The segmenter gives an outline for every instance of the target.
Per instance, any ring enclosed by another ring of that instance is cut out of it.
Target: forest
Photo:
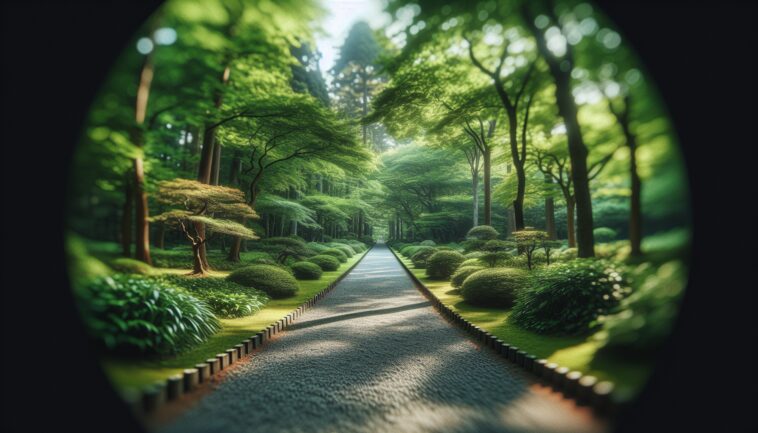
[[[664,343],[686,281],[690,223],[685,172],[665,106],[635,53],[604,15],[587,3],[571,0],[551,2],[387,0],[388,25],[379,29],[362,20],[352,24],[332,68],[322,71],[317,41],[326,11],[316,0],[171,0],[149,19],[124,50],[92,106],[71,171],[67,234],[70,275],[88,333],[102,350],[107,374],[123,390],[145,386],[201,361],[256,331],[345,273],[377,242],[385,243],[442,299],[533,353],[610,381],[631,396],[649,371],[649,354]]]

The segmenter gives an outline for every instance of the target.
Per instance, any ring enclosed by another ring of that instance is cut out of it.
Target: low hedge
[[[319,255],[312,257],[308,258],[306,261],[313,263],[317,265],[324,271],[334,271],[338,270],[340,266],[340,262],[336,257],[329,255]]]
[[[275,300],[290,297],[296,294],[299,287],[296,280],[292,275],[278,267],[269,265],[251,265],[234,271],[227,276],[227,279],[247,287],[253,287],[262,291]]]
[[[487,268],[478,265],[464,266],[463,264],[452,274],[451,281],[451,286],[456,288],[460,288],[466,278],[475,272],[482,270]]]
[[[451,250],[443,250],[441,251],[437,251],[428,258],[426,266],[426,274],[429,278],[445,280],[450,278],[453,273],[466,258],[459,252]]]
[[[336,258],[341,262],[339,263],[343,263],[347,262],[348,258],[348,257],[344,252],[339,249],[335,248],[330,248],[320,252],[319,255],[327,255],[332,256]]]
[[[568,263],[558,263],[534,272],[530,285],[520,293],[511,316],[512,322],[525,329],[544,334],[571,335],[587,335],[598,327],[597,316],[609,313],[630,290],[623,276],[623,271],[619,265],[609,261],[592,259],[578,259]]]
[[[416,268],[425,268],[427,264],[427,260],[435,253],[437,252],[436,248],[432,247],[424,246],[420,246],[418,250],[412,255],[411,260]]]
[[[320,279],[323,273],[322,268],[318,264],[310,262],[305,261],[301,261],[290,265],[296,279],[301,280],[316,280]]]
[[[465,279],[462,284],[460,290],[461,295],[469,304],[480,306],[509,308],[513,306],[518,293],[527,284],[529,273],[523,270],[511,268],[490,268],[474,272]]]
[[[246,287],[223,278],[211,277],[202,277],[175,275],[164,275],[159,278],[185,290],[208,304],[212,310],[218,317],[227,318],[234,318],[252,315],[261,309],[268,301],[268,296],[263,292],[250,287]]]

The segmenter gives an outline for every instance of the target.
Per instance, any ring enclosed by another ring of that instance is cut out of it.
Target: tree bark
[[[473,204],[472,223],[473,223],[472,227],[478,226],[479,216],[479,206],[478,191],[479,183],[478,172],[472,176],[472,200]]]
[[[219,141],[214,139],[213,153],[212,158],[210,180],[211,185],[219,185],[220,177],[220,171],[221,149],[221,145]]]
[[[550,240],[554,240],[557,238],[555,222],[555,218],[554,201],[553,197],[545,197],[545,209],[546,227],[546,231]]]
[[[483,154],[483,175],[484,209],[483,208],[484,216],[484,225],[492,225],[491,186],[491,150],[489,147],[485,147]]]
[[[544,33],[534,25],[534,17],[529,8],[529,4],[523,3],[524,20],[535,38],[540,55],[547,62],[549,71],[556,85],[555,94],[559,114],[564,121],[567,137],[577,217],[576,237],[578,252],[578,257],[594,257],[593,215],[587,164],[588,151],[583,139],[580,126],[577,117],[577,108],[571,92],[571,73],[573,69],[573,62],[571,46],[567,44],[566,53],[562,58],[555,57],[548,48]],[[552,10],[548,10],[554,22],[558,22]]]
[[[131,257],[132,231],[132,224],[133,204],[134,196],[131,177],[127,176],[125,183],[125,193],[124,202],[122,210],[121,233],[122,255],[126,257]]]
[[[156,237],[156,247],[160,249],[164,249],[165,247],[165,224],[161,223],[158,227],[158,234]]]
[[[567,212],[567,227],[568,247],[572,248],[576,247],[575,220],[574,214],[575,212],[575,198],[571,197],[566,198]]]

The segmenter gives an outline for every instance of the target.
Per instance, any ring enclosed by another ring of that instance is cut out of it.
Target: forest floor
[[[489,332],[505,342],[535,356],[597,378],[613,382],[615,386],[614,392],[621,401],[632,399],[639,391],[649,377],[653,363],[648,359],[630,359],[597,352],[600,344],[589,336],[555,336],[538,334],[518,327],[509,322],[510,309],[494,308],[472,306],[464,301],[458,290],[450,285],[450,281],[431,280],[426,275],[425,269],[416,269],[410,259],[404,258],[398,253],[397,255],[417,278],[441,301],[466,319]]]
[[[351,273],[326,297],[246,362],[231,370],[213,391],[163,429],[167,432],[289,431],[294,432],[428,432],[435,431],[458,432],[593,432],[606,430],[606,424],[593,416],[592,412],[531,379],[528,374],[471,340],[468,335],[442,318],[421,294],[388,248],[378,244]]]
[[[203,343],[177,356],[159,360],[143,360],[119,358],[107,358],[103,360],[103,366],[107,375],[117,388],[129,392],[163,380],[184,370],[215,356],[216,354],[221,353],[253,335],[291,312],[342,275],[366,253],[361,253],[351,258],[336,271],[325,271],[319,280],[304,280],[298,281],[300,289],[295,296],[284,299],[271,300],[259,311],[252,315],[233,319],[219,319],[223,328]],[[157,269],[160,273],[173,274],[187,274],[189,269],[172,269]],[[225,277],[230,271],[214,271],[210,274],[216,277]]]

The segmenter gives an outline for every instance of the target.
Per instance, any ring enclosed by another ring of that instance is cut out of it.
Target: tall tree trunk
[[[165,224],[161,223],[158,227],[158,233],[156,237],[156,247],[160,249],[164,249],[165,247]]]
[[[574,214],[575,212],[575,200],[572,196],[566,199],[567,211],[567,227],[568,245],[571,249],[576,247],[575,220]]]
[[[485,147],[483,154],[483,176],[484,210],[483,208],[484,216],[484,225],[492,225],[491,186],[491,150],[489,147]]]
[[[135,216],[135,227],[136,231],[135,244],[135,258],[148,264],[152,264],[150,255],[149,234],[149,215],[147,195],[144,189],[144,164],[142,156],[137,156],[133,161]],[[135,102],[135,122],[131,133],[133,144],[143,150],[145,144],[143,128],[147,111],[148,100],[154,72],[152,60],[153,50],[149,54],[145,55],[143,61],[138,80],[137,96]]]
[[[193,270],[192,274],[203,275],[207,274],[208,269],[205,264],[202,258],[201,253],[201,248],[205,243],[201,243],[199,244],[193,244],[192,248],[193,252]]]
[[[506,209],[506,210],[508,218],[508,235],[510,236],[513,232],[517,230],[515,212],[512,206]]]
[[[571,46],[567,45],[566,55],[556,58],[548,48],[544,33],[534,25],[534,14],[531,13],[529,4],[523,3],[524,20],[536,40],[539,53],[546,61],[556,86],[555,93],[559,115],[563,118],[567,136],[569,154],[576,207],[577,221],[577,229],[576,236],[578,252],[578,257],[594,257],[593,215],[587,164],[588,151],[583,139],[580,126],[577,117],[577,108],[572,94],[571,81],[571,73],[573,69],[573,59]],[[558,22],[554,15],[554,11],[550,10],[548,12],[555,22]]]
[[[126,257],[131,257],[132,231],[132,221],[134,194],[131,176],[127,176],[125,183],[125,194],[123,206],[121,225],[121,233],[122,255]]]
[[[546,231],[550,240],[554,240],[557,238],[555,222],[555,210],[554,201],[553,197],[545,197],[545,209],[546,227]]]
[[[525,227],[523,210],[523,202],[524,204],[526,178],[524,164],[519,155],[519,151],[517,135],[518,130],[516,108],[506,110],[509,123],[509,136],[512,160],[514,166],[516,171],[517,183],[517,193],[515,198],[512,203],[512,207],[514,214],[514,218],[515,230],[521,230]]]
[[[239,178],[241,169],[241,153],[236,150],[233,154],[232,160],[231,162],[229,176],[228,180],[230,185],[237,186],[241,183]]]
[[[479,182],[478,173],[475,173],[472,177],[472,203],[473,207],[472,218],[472,227],[478,226],[479,216],[479,205],[478,190]]]
[[[220,177],[221,146],[220,142],[216,139],[214,142],[212,161],[211,166],[210,183],[213,185],[219,185]]]

